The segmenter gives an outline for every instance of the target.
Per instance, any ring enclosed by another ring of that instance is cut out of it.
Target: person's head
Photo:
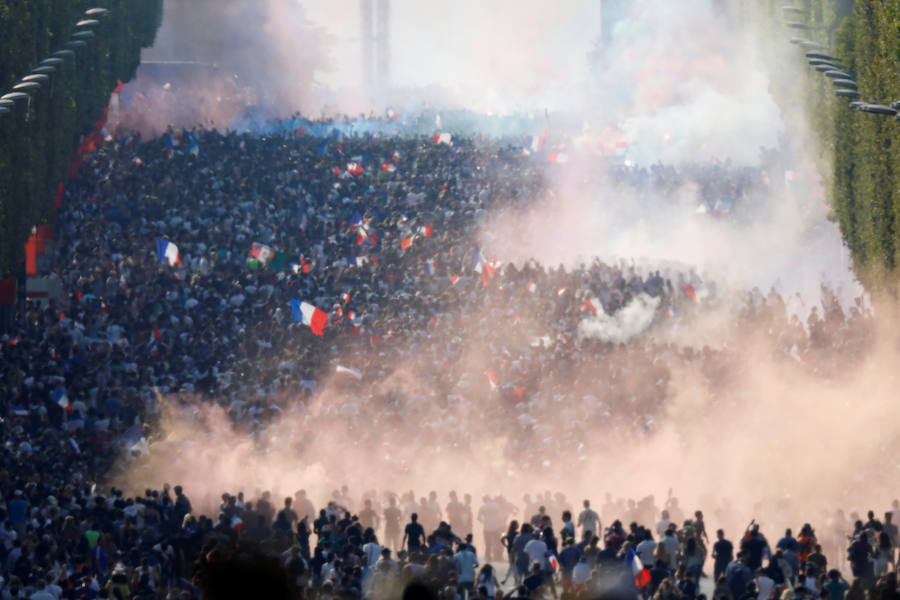
[[[792,535],[792,530],[791,528],[787,528],[785,532],[785,537],[791,537]]]
[[[286,497],[284,500],[284,505],[286,508],[290,508],[292,504],[292,498],[290,497]]]
[[[696,510],[694,514],[696,520],[701,521],[703,520],[703,514],[701,510]]]
[[[839,570],[833,568],[829,570],[827,574],[827,578],[832,581],[836,581],[840,580],[841,576],[841,574]]]
[[[416,513],[412,513],[411,516],[411,521],[415,523],[418,519],[418,514]]]
[[[667,520],[670,518],[669,511],[664,509],[665,510],[662,510],[661,516],[663,520]]]
[[[572,517],[572,513],[568,510],[564,510],[562,514],[562,518],[563,522],[567,522],[571,521]]]
[[[870,510],[869,510],[867,514],[867,516],[870,521],[873,520],[874,520],[874,511]]]
[[[890,524],[892,521],[892,512],[885,512],[884,517],[884,519],[886,524]]]
[[[586,498],[583,502],[583,507],[586,509],[590,508],[590,501],[587,499]]]
[[[723,540],[725,536],[724,535],[724,530],[720,528],[716,532],[717,537],[719,540]]]

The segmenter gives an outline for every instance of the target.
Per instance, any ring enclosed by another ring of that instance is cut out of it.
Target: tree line
[[[63,48],[76,30],[76,24],[91,7],[109,8],[109,13],[96,18],[101,22],[91,30],[96,34],[84,46],[74,49],[75,54],[56,66],[49,82],[33,94],[27,104],[19,103],[10,113],[0,114],[0,277],[20,273],[25,243],[35,225],[52,222],[55,196],[59,182],[64,181],[70,159],[82,136],[90,134],[103,116],[111,94],[119,80],[127,81],[133,76],[140,62],[141,48],[151,46],[162,18],[162,0],[0,0],[0,91],[0,96],[12,91],[12,87],[51,54]]]

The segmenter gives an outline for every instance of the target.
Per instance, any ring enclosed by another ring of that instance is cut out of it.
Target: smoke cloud
[[[769,78],[745,32],[731,26],[704,1],[677,2],[634,1],[631,16],[616,28],[593,88],[575,81],[569,89],[591,89],[577,98],[586,127],[578,144],[563,148],[573,159],[552,172],[555,192],[524,209],[510,204],[488,216],[477,236],[486,253],[507,263],[576,266],[595,257],[611,262],[632,261],[645,272],[681,273],[719,299],[715,309],[667,329],[651,326],[656,300],[641,295],[616,314],[586,318],[576,349],[607,341],[596,361],[568,379],[549,376],[524,398],[498,402],[482,383],[463,377],[447,390],[428,372],[404,363],[404,355],[380,357],[377,364],[393,365],[356,385],[332,380],[311,402],[291,395],[274,399],[281,415],[267,424],[233,426],[223,407],[204,408],[169,397],[151,454],[123,470],[116,482],[134,490],[165,481],[185,483],[200,506],[210,510],[221,492],[272,490],[285,496],[306,487],[320,504],[344,483],[356,493],[369,489],[505,494],[508,498],[542,489],[564,490],[573,504],[583,497],[664,498],[672,487],[685,507],[699,506],[715,515],[715,523],[741,527],[745,516],[761,518],[765,527],[813,519],[822,524],[835,508],[862,510],[887,505],[900,430],[893,368],[899,358],[891,333],[897,331],[889,307],[879,307],[879,326],[873,331],[856,322],[843,349],[828,356],[804,357],[762,323],[739,320],[744,291],[774,287],[807,307],[817,304],[822,281],[839,290],[846,304],[861,293],[835,226],[828,222],[815,167],[789,141],[792,134],[767,89]],[[478,12],[477,25],[459,36],[473,47],[457,57],[472,73],[449,99],[483,107],[494,99],[466,97],[463,89],[483,75],[503,83],[489,89],[556,94],[548,83],[561,62],[544,54],[538,21],[517,32],[519,1],[504,11]],[[677,189],[636,188],[596,174],[612,159],[632,174],[658,160],[679,170],[699,162],[716,171],[714,160],[750,168],[749,176],[758,177],[728,219],[714,217],[700,190],[706,173],[683,172]],[[464,333],[445,341],[473,372],[504,347],[522,345],[519,339],[485,339]],[[648,417],[626,419],[633,390],[649,381],[658,391],[659,410],[636,411]],[[553,329],[545,313],[520,315],[538,338]],[[454,54],[440,41],[437,56],[418,55],[416,65],[441,64]],[[441,67],[434,82],[415,82],[454,87],[454,69]],[[696,356],[716,351],[716,373],[704,372]],[[760,168],[760,145],[787,149]],[[356,355],[343,358],[363,371],[375,358]],[[422,36],[439,37],[447,28],[421,25]],[[501,49],[508,60],[493,63],[485,48]],[[276,57],[288,57],[276,31]],[[623,157],[609,157],[621,141],[626,145]],[[259,74],[267,81],[275,73],[270,66]],[[562,465],[547,457],[565,455]]]

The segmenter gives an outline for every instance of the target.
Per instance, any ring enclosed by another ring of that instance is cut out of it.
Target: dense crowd
[[[195,130],[151,140],[121,137],[98,148],[67,188],[46,273],[60,280],[63,297],[23,307],[14,330],[0,337],[0,403],[3,461],[0,474],[3,598],[34,597],[178,597],[198,594],[205,574],[221,561],[253,560],[232,553],[252,541],[264,557],[277,552],[293,583],[324,598],[365,595],[391,597],[409,581],[423,578],[436,594],[470,580],[478,556],[499,568],[478,571],[490,597],[500,586],[503,536],[526,596],[541,592],[555,570],[561,591],[595,590],[634,547],[651,571],[654,593],[664,599],[696,596],[699,558],[710,544],[703,530],[674,514],[675,532],[610,525],[607,531],[555,523],[569,507],[564,498],[543,494],[547,523],[528,499],[520,514],[522,529],[506,530],[516,512],[506,500],[453,499],[445,512],[435,499],[370,495],[371,510],[338,494],[322,515],[300,494],[292,508],[265,496],[224,495],[214,520],[198,514],[178,487],[128,496],[105,485],[118,458],[153,453],[161,396],[224,407],[233,424],[262,446],[276,417],[312,406],[328,381],[340,376],[341,402],[317,407],[303,433],[312,448],[337,416],[350,425],[357,446],[374,447],[387,436],[398,440],[394,453],[423,460],[449,446],[465,449],[488,435],[501,441],[504,457],[533,472],[549,471],[561,458],[617,446],[625,436],[654,430],[673,368],[690,365],[704,374],[710,398],[720,398],[740,362],[725,348],[681,348],[665,331],[717,307],[715,287],[692,272],[593,262],[575,268],[503,264],[478,244],[478,226],[491,210],[528,206],[550,190],[556,165],[523,153],[520,145],[474,138],[440,143],[429,137],[314,137],[293,132],[264,138]],[[873,325],[861,303],[846,313],[826,290],[803,324],[776,294],[749,293],[736,320],[768,336],[776,353],[813,371],[860,358]],[[612,171],[616,185],[667,189],[696,179],[712,212],[723,214],[759,176],[724,165]],[[607,501],[602,522],[653,523],[659,510],[651,501],[617,502]],[[634,306],[649,313],[641,329],[613,339],[598,331]],[[294,318],[291,299],[309,302],[329,315],[321,336]],[[677,539],[658,571],[656,555],[638,550],[648,532],[654,540]],[[415,511],[422,518],[421,547],[397,539]],[[839,522],[830,538],[832,562],[840,560],[840,539],[853,525]],[[422,386],[373,386],[400,370]],[[159,260],[157,238],[178,246],[178,261]],[[873,518],[855,535],[879,547]],[[548,550],[524,551],[529,536],[542,539]],[[600,440],[584,434],[600,425],[609,433]],[[731,589],[732,600],[742,600],[747,589]],[[820,592],[818,570],[807,586]],[[397,554],[382,556],[379,539]]]

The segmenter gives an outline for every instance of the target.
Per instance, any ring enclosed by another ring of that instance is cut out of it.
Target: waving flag
[[[266,245],[258,242],[253,242],[251,246],[251,255],[270,268],[277,270],[283,269],[287,263],[287,255],[277,251]]]
[[[399,118],[399,115],[395,112],[393,108],[389,107],[386,110],[386,116],[390,119],[395,120]]]
[[[485,371],[485,375],[486,375],[489,381],[492,390],[496,390],[498,386],[499,381],[495,372],[493,368],[490,368]]]
[[[693,285],[689,284],[682,286],[682,290],[685,296],[689,297],[695,302],[697,302],[697,297],[696,292]]]
[[[320,143],[318,149],[318,157],[322,157],[326,154],[328,145],[328,138],[323,138],[323,139]]]
[[[344,375],[352,377],[358,380],[362,380],[362,375],[360,371],[356,369],[345,367],[341,365],[336,365],[336,373],[340,375]]]
[[[555,153],[548,154],[546,158],[546,162],[551,163],[560,164],[568,162],[568,157],[565,153],[553,152]]]
[[[73,410],[68,398],[67,393],[64,387],[60,385],[55,388],[51,393],[51,400],[57,404],[65,410],[69,411]]]
[[[640,589],[646,586],[651,581],[651,575],[648,569],[644,567],[641,560],[630,546],[625,559],[626,565],[630,565],[635,585],[639,589]]]
[[[436,144],[441,144],[452,145],[452,134],[444,132],[446,133],[435,134],[434,139]]]
[[[530,293],[535,293],[536,291],[536,285],[534,282],[530,282],[527,284],[527,288]]]
[[[412,237],[406,237],[401,239],[400,246],[401,244],[401,249],[404,251],[408,250],[412,245]]]
[[[455,286],[458,282],[460,278],[459,274],[456,274],[450,277],[450,284]]]
[[[163,264],[167,262],[171,266],[181,263],[178,247],[173,243],[162,238],[156,238],[157,251],[159,264]]]
[[[427,238],[430,238],[432,234],[432,228],[433,227],[425,225],[427,226],[420,226],[418,229],[418,233],[423,236]]]
[[[194,134],[190,134],[189,139],[189,153],[195,157],[195,158],[199,156],[200,152],[200,148],[198,143],[193,135]]]
[[[424,266],[424,272],[426,276],[431,277],[435,275],[436,269],[436,259],[432,258],[425,261]]]
[[[396,166],[390,163],[384,162],[386,163],[382,163],[381,168],[384,171],[391,173],[396,172]]]
[[[482,273],[482,266],[485,261],[479,247],[475,246],[472,257],[471,269],[478,273]]]
[[[291,307],[292,317],[295,322],[300,322],[309,327],[313,333],[320,336],[324,336],[324,329],[328,320],[328,316],[326,312],[319,309],[309,303],[291,299]]]
[[[347,164],[346,170],[350,173],[356,175],[362,174],[365,170],[360,161],[352,161]]]

